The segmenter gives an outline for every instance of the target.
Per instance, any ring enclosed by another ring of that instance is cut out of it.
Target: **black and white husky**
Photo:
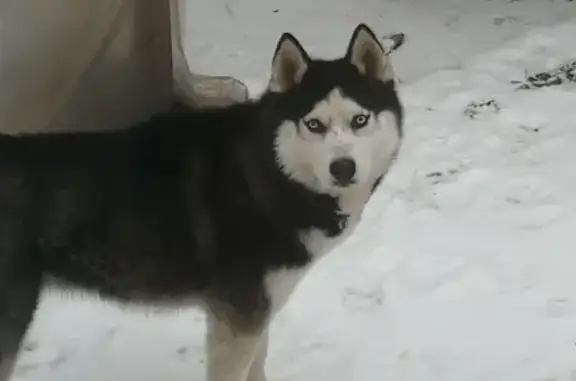
[[[8,380],[23,336],[34,314],[43,277],[61,285],[92,291],[106,299],[121,302],[172,306],[196,303],[205,307],[209,314],[207,380],[212,381],[264,381],[268,323],[284,304],[300,278],[316,260],[353,231],[371,195],[393,163],[401,142],[402,107],[395,89],[396,78],[388,54],[403,41],[399,34],[382,44],[365,24],[355,28],[344,57],[333,60],[313,60],[291,34],[282,34],[274,54],[268,88],[258,100],[232,106],[195,111],[180,106],[133,127],[113,132],[94,132],[12,136],[0,135],[0,381]]]

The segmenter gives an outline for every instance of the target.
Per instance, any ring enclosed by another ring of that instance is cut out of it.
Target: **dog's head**
[[[400,34],[389,36],[381,43],[372,31],[364,24],[360,24],[354,30],[345,55],[341,58],[333,60],[312,59],[293,35],[286,33],[281,36],[273,58],[271,76],[267,91],[267,115],[272,117],[275,126],[274,147],[277,161],[284,174],[314,191],[336,195],[355,187],[372,187],[387,172],[399,149],[402,132],[402,107],[395,90],[396,80],[389,54],[403,43],[404,36]]]

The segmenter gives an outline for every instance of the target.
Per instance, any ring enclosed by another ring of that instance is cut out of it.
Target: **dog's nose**
[[[329,171],[336,181],[337,184],[341,186],[346,186],[350,185],[353,181],[354,176],[356,171],[356,166],[355,161],[349,158],[341,158],[336,160],[335,160],[330,164]]]

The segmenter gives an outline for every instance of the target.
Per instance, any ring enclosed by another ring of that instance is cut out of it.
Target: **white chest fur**
[[[333,237],[329,237],[322,231],[314,228],[301,233],[301,239],[315,260],[323,256],[352,234],[360,219],[364,208],[370,196],[371,189],[364,188],[352,189],[339,197],[339,205],[343,215],[347,215],[346,224],[342,232],[337,236]]]
[[[266,278],[266,287],[271,300],[273,313],[279,311],[284,305],[299,281],[316,261],[331,250],[348,237],[350,236],[358,224],[363,210],[370,196],[371,189],[354,189],[342,195],[339,199],[339,203],[342,213],[348,216],[344,230],[338,236],[332,237],[327,236],[325,232],[314,228],[301,232],[301,239],[312,256],[312,261],[310,265],[302,268],[276,270],[268,274]]]

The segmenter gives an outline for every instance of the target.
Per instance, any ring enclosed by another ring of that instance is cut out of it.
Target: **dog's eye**
[[[351,124],[352,128],[357,129],[359,129],[367,125],[367,124],[369,120],[370,116],[366,114],[358,114],[353,117],[352,120]]]
[[[326,128],[324,124],[317,119],[313,118],[308,120],[304,122],[306,126],[311,132],[316,133],[322,133],[326,131]]]

